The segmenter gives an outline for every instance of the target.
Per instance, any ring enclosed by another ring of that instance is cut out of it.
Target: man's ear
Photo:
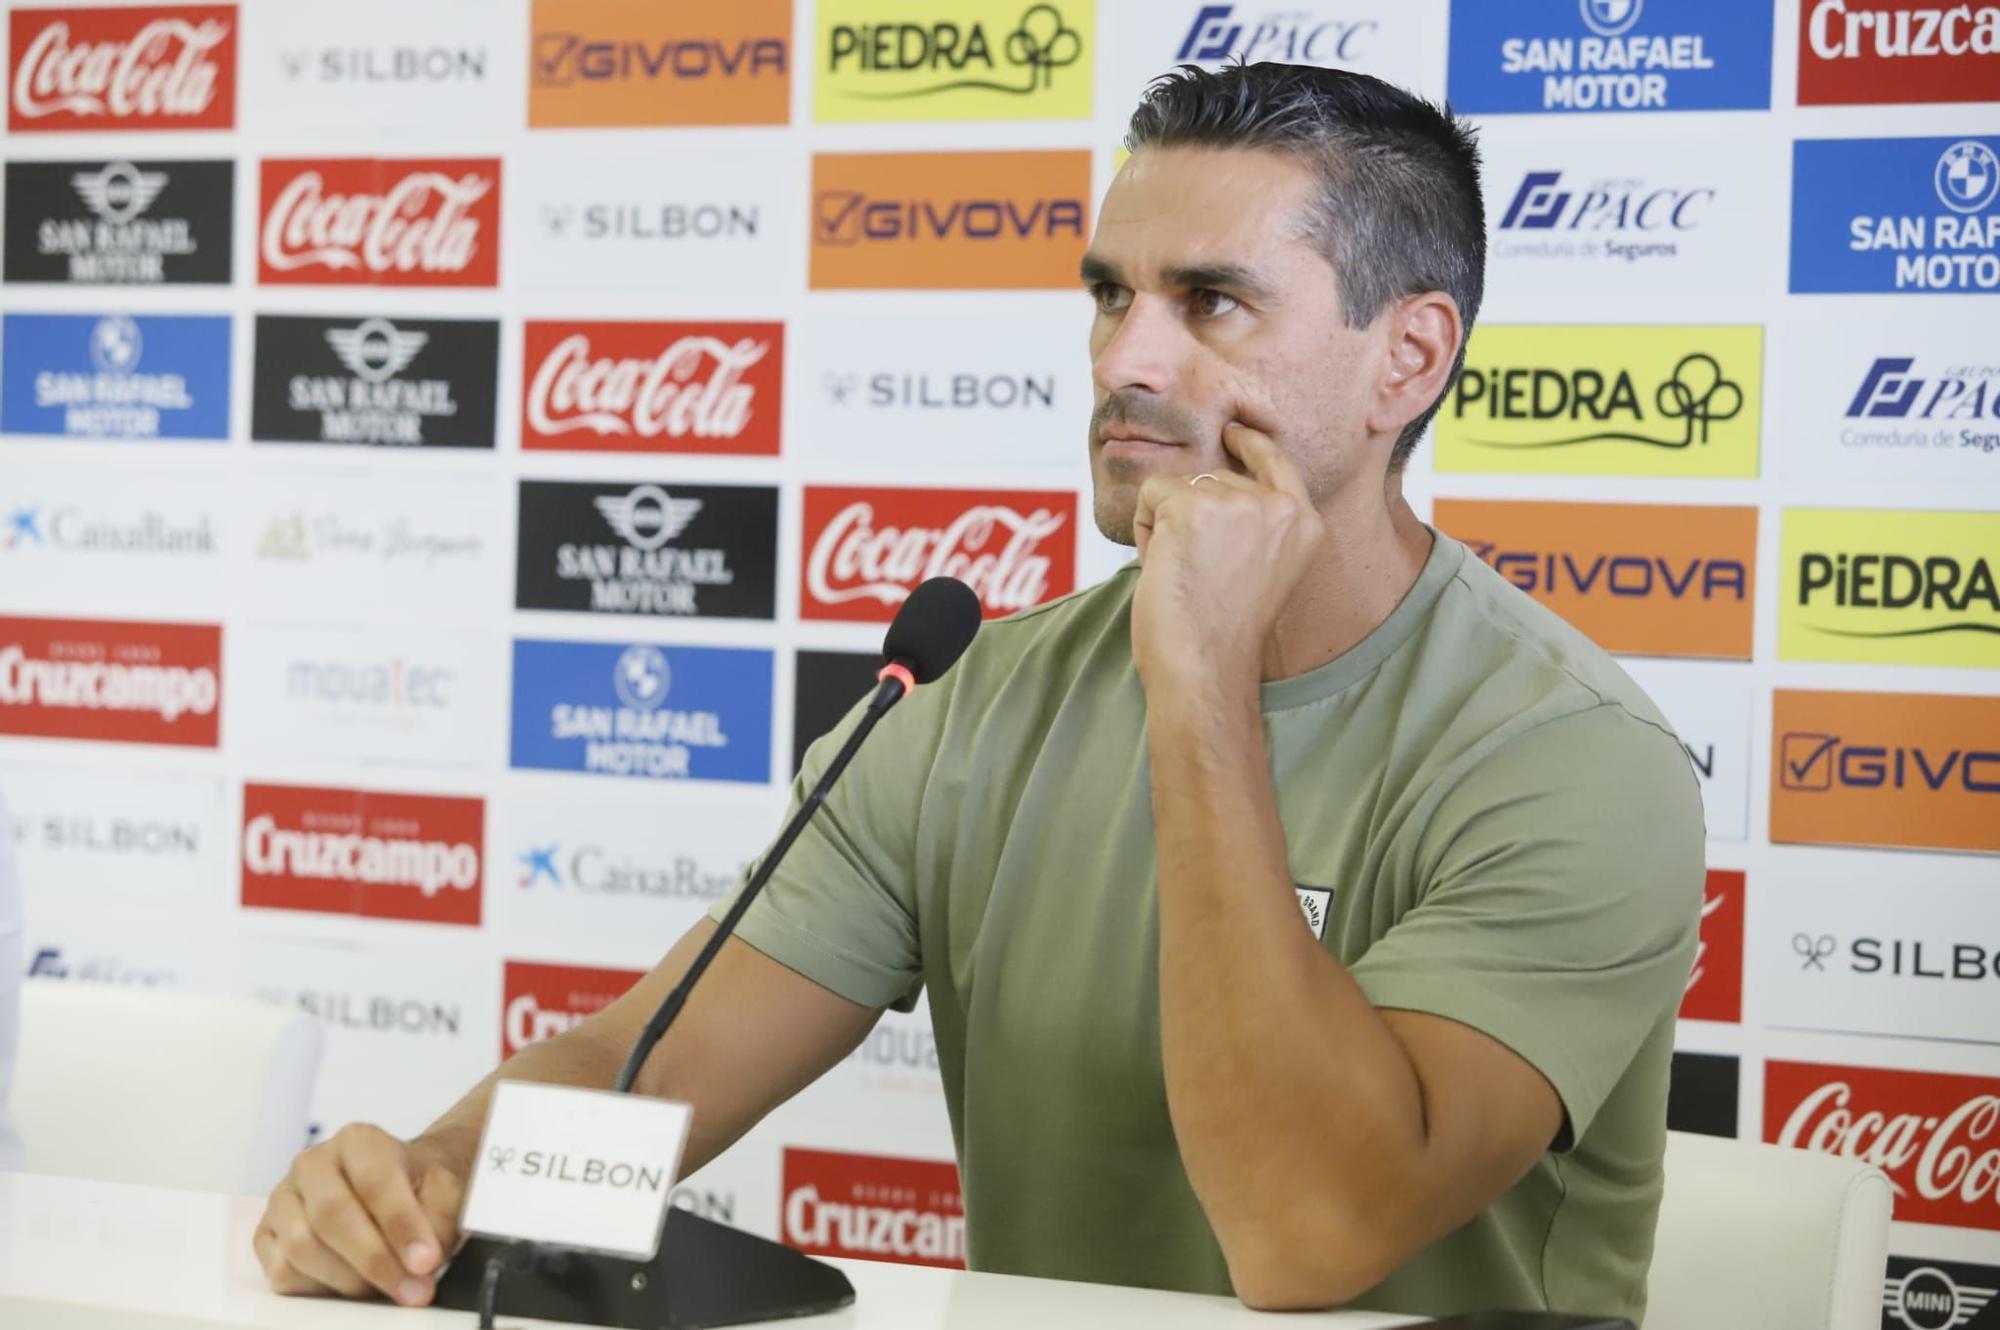
[[[1382,371],[1366,421],[1370,431],[1395,435],[1429,408],[1445,390],[1464,335],[1459,311],[1449,294],[1433,291],[1404,297],[1379,314],[1385,336]]]

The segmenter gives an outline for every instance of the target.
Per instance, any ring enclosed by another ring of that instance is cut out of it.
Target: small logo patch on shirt
[[[1313,887],[1295,884],[1295,888],[1302,912],[1316,939],[1323,940],[1333,896],[1332,888]]]

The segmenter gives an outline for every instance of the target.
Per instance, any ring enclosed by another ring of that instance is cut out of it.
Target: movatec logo
[[[111,439],[225,440],[228,436],[230,319],[226,316],[157,316],[114,314],[7,314],[0,322],[0,433]]]
[[[674,780],[693,779],[766,783],[770,778],[772,654],[762,650],[520,639],[514,645],[511,762],[512,767]]]
[[[1781,659],[2000,669],[2000,513],[1791,508],[1785,512],[1778,646]]]
[[[1451,104],[1461,113],[1762,109],[1770,105],[1772,8],[1724,0],[1511,0],[1503,4],[1454,4],[1451,15],[1448,88]]]
[[[2000,287],[2000,136],[1958,138],[1802,140],[1795,143],[1789,289],[1794,292],[1837,293],[1899,292],[1992,293]]]
[[[120,161],[10,162],[6,164],[4,272],[6,281],[145,285],[226,282],[230,281],[234,166],[232,161]]]
[[[1882,1330],[2000,1330],[2000,1267],[1932,1259],[1890,1256],[1883,1288]]]
[[[1094,0],[1034,0],[965,0],[909,6],[887,17],[873,0],[822,0],[818,7],[817,72],[814,87],[816,121],[871,121],[1087,118],[1091,112],[1091,74],[1094,58]]]
[[[391,319],[380,315],[346,318],[259,315],[256,320],[251,419],[252,441],[370,445],[493,448],[499,323],[491,320]]]
[[[774,611],[778,495],[774,487],[662,485],[528,480],[520,483],[516,600],[518,608],[684,617],[771,618]]]

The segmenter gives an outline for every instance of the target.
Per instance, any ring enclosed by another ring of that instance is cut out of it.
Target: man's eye
[[[1129,304],[1131,292],[1118,284],[1107,282],[1099,282],[1091,285],[1090,293],[1097,307],[1103,312],[1115,312],[1123,309]]]
[[[1189,302],[1190,309],[1197,317],[1206,318],[1218,317],[1228,313],[1239,307],[1239,303],[1235,298],[1221,292],[1208,289],[1201,289],[1192,293]]]

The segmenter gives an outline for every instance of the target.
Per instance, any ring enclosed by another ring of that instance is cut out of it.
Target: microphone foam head
[[[919,684],[932,682],[952,667],[967,648],[981,624],[981,607],[977,595],[959,579],[941,576],[928,579],[911,592],[886,633],[883,651],[886,660],[907,666]]]

